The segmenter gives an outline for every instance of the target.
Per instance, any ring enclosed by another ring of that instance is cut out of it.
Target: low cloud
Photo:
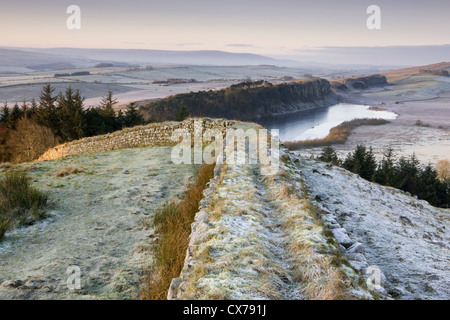
[[[345,47],[327,46],[315,48],[293,50],[297,56],[301,59],[303,57],[309,57],[315,62],[339,64],[355,64],[409,66],[424,65],[440,62],[447,61],[450,54],[450,45],[426,45],[424,46],[379,46],[367,47],[361,46]]]
[[[194,46],[203,45],[203,43],[178,43],[175,45],[183,47],[184,46]]]
[[[230,47],[255,47],[254,45],[246,44],[228,44],[225,46]]]

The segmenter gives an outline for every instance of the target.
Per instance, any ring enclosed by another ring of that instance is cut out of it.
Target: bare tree
[[[31,161],[36,159],[50,148],[59,144],[59,138],[55,136],[51,129],[37,124],[32,120],[24,117],[19,120],[15,130],[10,133],[8,141],[6,143],[11,153],[13,161],[17,163]]]
[[[450,161],[448,160],[441,160],[437,163],[436,168],[436,170],[439,178],[443,180],[450,179]]]

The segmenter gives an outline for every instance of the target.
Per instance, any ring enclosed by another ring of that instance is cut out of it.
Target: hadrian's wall
[[[201,121],[203,130],[214,129],[219,129],[224,135],[228,128],[235,123],[229,120],[204,118],[202,119],[188,119],[182,122],[171,122],[155,123],[143,126],[128,128],[109,134],[86,138],[63,144],[50,149],[38,159],[40,161],[57,159],[80,154],[91,153],[137,147],[147,147],[167,145],[172,145],[177,143],[171,140],[172,134],[176,129],[186,129],[191,133],[191,137],[194,138],[194,125],[195,121]],[[202,133],[196,132],[195,135],[198,136]]]

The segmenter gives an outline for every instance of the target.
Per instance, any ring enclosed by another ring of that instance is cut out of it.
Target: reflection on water
[[[381,111],[369,110],[370,106],[350,104],[346,103],[342,103],[329,107],[306,111],[298,113],[287,119],[279,119],[263,124],[267,129],[279,129],[281,141],[291,141],[323,138],[327,136],[331,128],[335,127],[343,122],[361,118],[394,120],[397,116],[395,113],[387,111]]]

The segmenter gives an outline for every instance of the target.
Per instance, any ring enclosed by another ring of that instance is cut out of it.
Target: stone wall
[[[177,143],[171,140],[172,134],[176,129],[187,129],[191,134],[191,138],[194,138],[194,125],[195,121],[201,121],[203,130],[212,129],[219,129],[224,135],[228,128],[235,123],[228,120],[203,118],[201,119],[188,119],[182,122],[171,122],[155,123],[143,126],[128,128],[109,134],[86,138],[63,144],[50,149],[38,159],[40,161],[57,159],[80,154],[100,152],[121,149],[137,147],[149,147],[156,146],[173,145]],[[196,132],[195,135],[198,136],[202,133]]]

